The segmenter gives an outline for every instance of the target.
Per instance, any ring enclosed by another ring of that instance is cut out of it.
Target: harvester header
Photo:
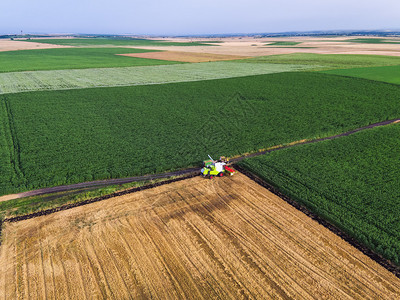
[[[231,168],[227,165],[229,161],[229,160],[222,156],[220,158],[218,161],[214,161],[210,155],[207,156],[211,159],[203,161],[203,168],[201,169],[201,173],[204,177],[208,177],[207,176],[211,179],[217,176],[221,177],[225,174],[232,176],[236,171]]]

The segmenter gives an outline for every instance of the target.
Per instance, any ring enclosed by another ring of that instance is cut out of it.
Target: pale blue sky
[[[243,1],[227,0],[167,0],[163,1],[155,0],[130,1],[122,0],[0,0],[0,34],[27,33],[93,33],[126,34],[178,35],[193,34],[246,33],[320,30],[363,29],[400,29],[400,0],[318,0],[276,0],[272,1],[252,0]]]

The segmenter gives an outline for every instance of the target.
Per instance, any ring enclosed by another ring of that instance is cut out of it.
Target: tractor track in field
[[[14,194],[0,196],[0,202],[5,201],[27,197],[35,196],[67,191],[81,188],[94,187],[100,187],[108,185],[129,183],[137,181],[142,181],[165,178],[190,174],[196,172],[200,172],[201,167],[193,167],[191,168],[158,174],[113,179],[109,179],[86,182],[40,189]],[[339,134],[331,136],[309,140],[303,140],[284,145],[274,146],[261,151],[251,153],[229,159],[231,163],[235,163],[241,160],[267,154],[267,153],[292,147],[300,145],[314,143],[322,141],[335,139],[341,137],[350,135],[360,131],[376,127],[383,126],[400,122],[400,118],[399,118],[371,124]]]

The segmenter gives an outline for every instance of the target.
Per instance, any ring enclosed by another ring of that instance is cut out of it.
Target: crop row
[[[239,164],[252,171],[277,187],[285,194],[303,204],[319,215],[332,222],[362,243],[397,264],[400,264],[400,184],[399,180],[400,160],[400,125],[390,125],[385,127],[372,129],[334,140],[300,146],[276,152],[263,156],[245,160]]]
[[[1,166],[2,170],[12,170],[12,174],[1,177],[0,194],[98,179],[113,178],[156,173],[197,165],[209,154],[215,157],[222,155],[230,156],[307,138],[331,135],[380,121],[398,117],[400,113],[398,102],[400,95],[400,87],[324,74],[294,72],[216,80],[144,86],[88,89],[9,94],[0,96],[2,107],[8,107],[8,113],[1,111],[2,124],[10,124],[1,128],[1,152],[11,159]]]

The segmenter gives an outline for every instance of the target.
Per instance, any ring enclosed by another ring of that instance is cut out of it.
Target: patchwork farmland
[[[383,121],[400,119],[400,89],[396,72],[400,63],[397,39],[319,38],[298,38],[202,40],[80,39],[37,39],[14,43],[15,48],[42,45],[47,49],[0,52],[6,63],[0,66],[0,195],[77,183],[83,186],[67,195],[55,194],[11,200],[0,197],[0,219],[3,231],[0,252],[0,298],[150,298],[186,298],[195,294],[197,298],[314,298],[397,298],[400,292],[398,217],[398,125],[392,124],[327,141],[280,150],[241,162],[240,166],[257,175],[279,192],[336,228],[335,232],[352,239],[369,257],[240,173],[232,177],[209,180],[197,177],[118,197],[113,193],[129,186],[98,189],[85,187],[86,181],[133,178],[146,178],[199,168],[207,155],[237,157],[277,147],[331,136]],[[90,204],[90,197],[105,196],[110,199]]]

